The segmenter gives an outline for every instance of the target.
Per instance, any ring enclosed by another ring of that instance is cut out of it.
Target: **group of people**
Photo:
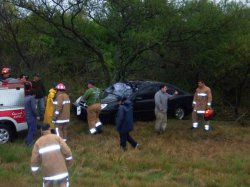
[[[24,83],[25,91],[25,104],[26,118],[28,126],[28,134],[25,141],[27,145],[32,145],[34,136],[37,128],[37,119],[43,121],[43,124],[41,128],[42,136],[35,142],[32,153],[31,162],[31,169],[33,173],[37,172],[40,166],[42,166],[44,174],[43,181],[43,186],[53,186],[53,183],[63,187],[69,185],[67,167],[72,161],[72,154],[70,149],[66,143],[67,139],[67,130],[70,120],[70,100],[63,83],[56,84],[50,89],[47,98],[45,89],[39,74],[34,74],[33,81],[29,81],[27,76],[23,74],[18,79]],[[123,151],[126,151],[126,143],[129,142],[133,148],[137,149],[139,145],[136,140],[130,136],[130,133],[133,129],[133,109],[131,101],[125,97],[118,97],[118,103],[119,105],[115,120],[116,128],[119,134],[120,140],[120,146]],[[96,87],[93,80],[89,80],[87,83],[87,88],[88,88],[82,96],[86,103],[87,107],[87,118],[90,134],[95,135],[103,132],[103,126],[99,118],[101,107],[101,103],[100,99],[101,93],[100,89]],[[198,82],[198,86],[194,95],[193,102],[192,123],[193,121],[192,129],[198,129],[200,118],[202,119],[207,109],[211,108],[212,96],[210,88],[205,85],[204,81],[200,80]],[[167,119],[168,99],[179,94],[176,90],[173,95],[167,94],[167,85],[163,84],[155,95],[155,114],[156,118],[155,125],[155,129],[156,133],[161,134],[166,131],[167,123]],[[11,77],[9,68],[3,68],[0,82],[16,80]],[[208,131],[210,127],[209,121],[205,121],[204,130]],[[39,112],[37,116],[37,108]]]
[[[204,81],[202,80],[198,80],[198,86],[195,92],[192,104],[193,104],[192,119],[192,125],[191,129],[197,129],[199,125],[199,124],[204,123],[204,129],[207,133],[210,129],[210,123],[209,118],[205,118],[203,117],[207,114],[206,112],[211,109],[212,100],[212,96],[211,89],[207,86],[206,86]],[[167,115],[168,103],[168,99],[179,94],[176,90],[173,95],[168,94],[167,91],[167,86],[168,85],[164,84],[160,87],[160,89],[155,95],[155,114],[156,118],[155,125],[155,131],[159,134],[161,134],[165,132],[167,125]],[[211,114],[213,113],[208,113]]]
[[[65,85],[61,83],[54,85],[49,91],[48,97],[46,97],[46,91],[40,76],[38,73],[34,74],[33,80],[31,82],[25,74],[21,74],[18,78],[11,78],[11,68],[2,68],[0,79],[0,84],[21,83],[24,85],[25,98],[24,99],[25,114],[28,127],[28,133],[25,141],[26,145],[30,146],[33,145],[34,140],[37,130],[37,121],[43,121],[41,128],[42,136],[36,140],[33,147],[31,159],[31,170],[33,174],[37,173],[41,166],[44,174],[43,181],[43,186],[48,187],[55,185],[62,187],[69,186],[67,166],[72,162],[72,154],[70,149],[66,143],[67,139],[67,129],[70,119],[70,102],[69,97],[66,93]]]

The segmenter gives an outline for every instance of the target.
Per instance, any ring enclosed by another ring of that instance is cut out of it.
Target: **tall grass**
[[[134,131],[130,134],[141,144],[141,150],[134,150],[128,144],[128,151],[122,152],[119,147],[119,138],[117,133],[112,125],[105,125],[103,134],[92,136],[87,134],[87,126],[85,122],[73,118],[69,131],[69,139],[68,144],[71,148],[73,153],[74,161],[72,165],[69,169],[70,175],[70,185],[78,187],[86,186],[93,187],[135,187],[139,186],[148,187],[163,187],[167,186],[176,187],[181,186],[194,187],[198,186],[202,187],[209,186],[219,187],[250,186],[250,126],[243,127],[233,122],[212,121],[213,127],[210,133],[205,133],[202,128],[195,130],[190,130],[191,124],[190,120],[179,121],[171,118],[168,122],[167,132],[161,136],[154,133],[154,122],[136,122]],[[31,187],[41,186],[41,173],[36,176],[32,176],[29,165],[31,153],[31,148],[26,147],[23,142],[24,137],[20,136],[15,142],[0,146],[0,186],[8,186]]]

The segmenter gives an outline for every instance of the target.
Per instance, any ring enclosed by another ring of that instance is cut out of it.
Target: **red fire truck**
[[[27,129],[27,124],[25,119],[24,100],[25,96],[24,91],[24,85],[22,82],[4,83],[0,82],[0,144],[3,144],[8,142],[12,140],[17,134],[19,132]]]

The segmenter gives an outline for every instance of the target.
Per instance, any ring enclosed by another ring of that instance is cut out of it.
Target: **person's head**
[[[56,85],[55,89],[58,91],[65,91],[66,89],[65,85],[62,83],[60,83]]]
[[[123,104],[125,100],[126,102],[127,98],[124,96],[118,96],[117,98],[118,104]]]
[[[94,81],[92,80],[88,80],[87,83],[87,87],[90,88],[94,86]]]
[[[30,77],[24,74],[21,74],[19,77],[19,79],[23,81],[27,81],[29,78]]]
[[[166,84],[162,84],[160,87],[160,89],[162,92],[166,92],[167,90],[167,85]]]
[[[7,67],[4,67],[1,72],[3,78],[9,78],[11,74],[11,69]]]
[[[53,83],[52,86],[52,88],[56,89],[57,83]]]
[[[41,78],[39,73],[35,73],[33,76],[33,80],[35,81],[39,81]]]
[[[41,133],[42,135],[50,133],[50,128],[49,124],[45,123],[43,125],[42,123],[41,129]]]
[[[205,86],[205,84],[203,80],[198,80],[198,87],[201,88]]]
[[[24,84],[25,95],[27,96],[28,95],[35,95],[35,93],[32,89],[32,85],[30,83],[26,82]]]

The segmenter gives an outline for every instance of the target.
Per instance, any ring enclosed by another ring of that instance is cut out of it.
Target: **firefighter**
[[[11,77],[11,69],[7,67],[3,67],[5,68],[2,68],[0,80],[2,82],[18,82],[18,80],[14,78]]]
[[[63,141],[67,141],[67,128],[69,124],[70,120],[70,100],[68,94],[64,91],[66,91],[66,88],[64,84],[62,83],[60,83],[56,85],[56,93],[55,98],[53,102],[54,107],[54,111],[52,119],[52,121],[55,125],[56,127],[56,131],[57,135],[62,137],[65,140]]]
[[[199,80],[198,83],[198,87],[194,95],[193,104],[192,120],[193,124],[192,129],[194,129],[198,128],[199,122],[199,118],[205,119],[204,118],[204,116],[206,109],[211,109],[212,95],[210,88],[206,86],[203,80]],[[205,131],[209,131],[210,128],[210,124],[208,119],[205,123],[204,128]]]
[[[101,133],[102,131],[102,123],[100,122],[99,115],[101,110],[100,97],[100,89],[95,86],[94,87],[94,82],[93,80],[89,80],[87,81],[87,85],[88,89],[85,92],[83,96],[84,101],[85,100],[88,107],[87,108],[87,119],[89,127],[89,130],[90,134],[95,135],[93,134]]]
[[[54,185],[61,187],[65,187],[69,186],[68,177],[69,176],[68,172],[67,167],[72,161],[72,154],[70,149],[66,143],[64,142],[62,138],[56,135],[51,133],[49,129],[51,127],[47,124],[43,124],[41,128],[42,135],[35,143],[32,151],[31,164],[31,170],[33,174],[37,173],[40,167],[42,168],[43,176],[43,187],[50,187]]]

